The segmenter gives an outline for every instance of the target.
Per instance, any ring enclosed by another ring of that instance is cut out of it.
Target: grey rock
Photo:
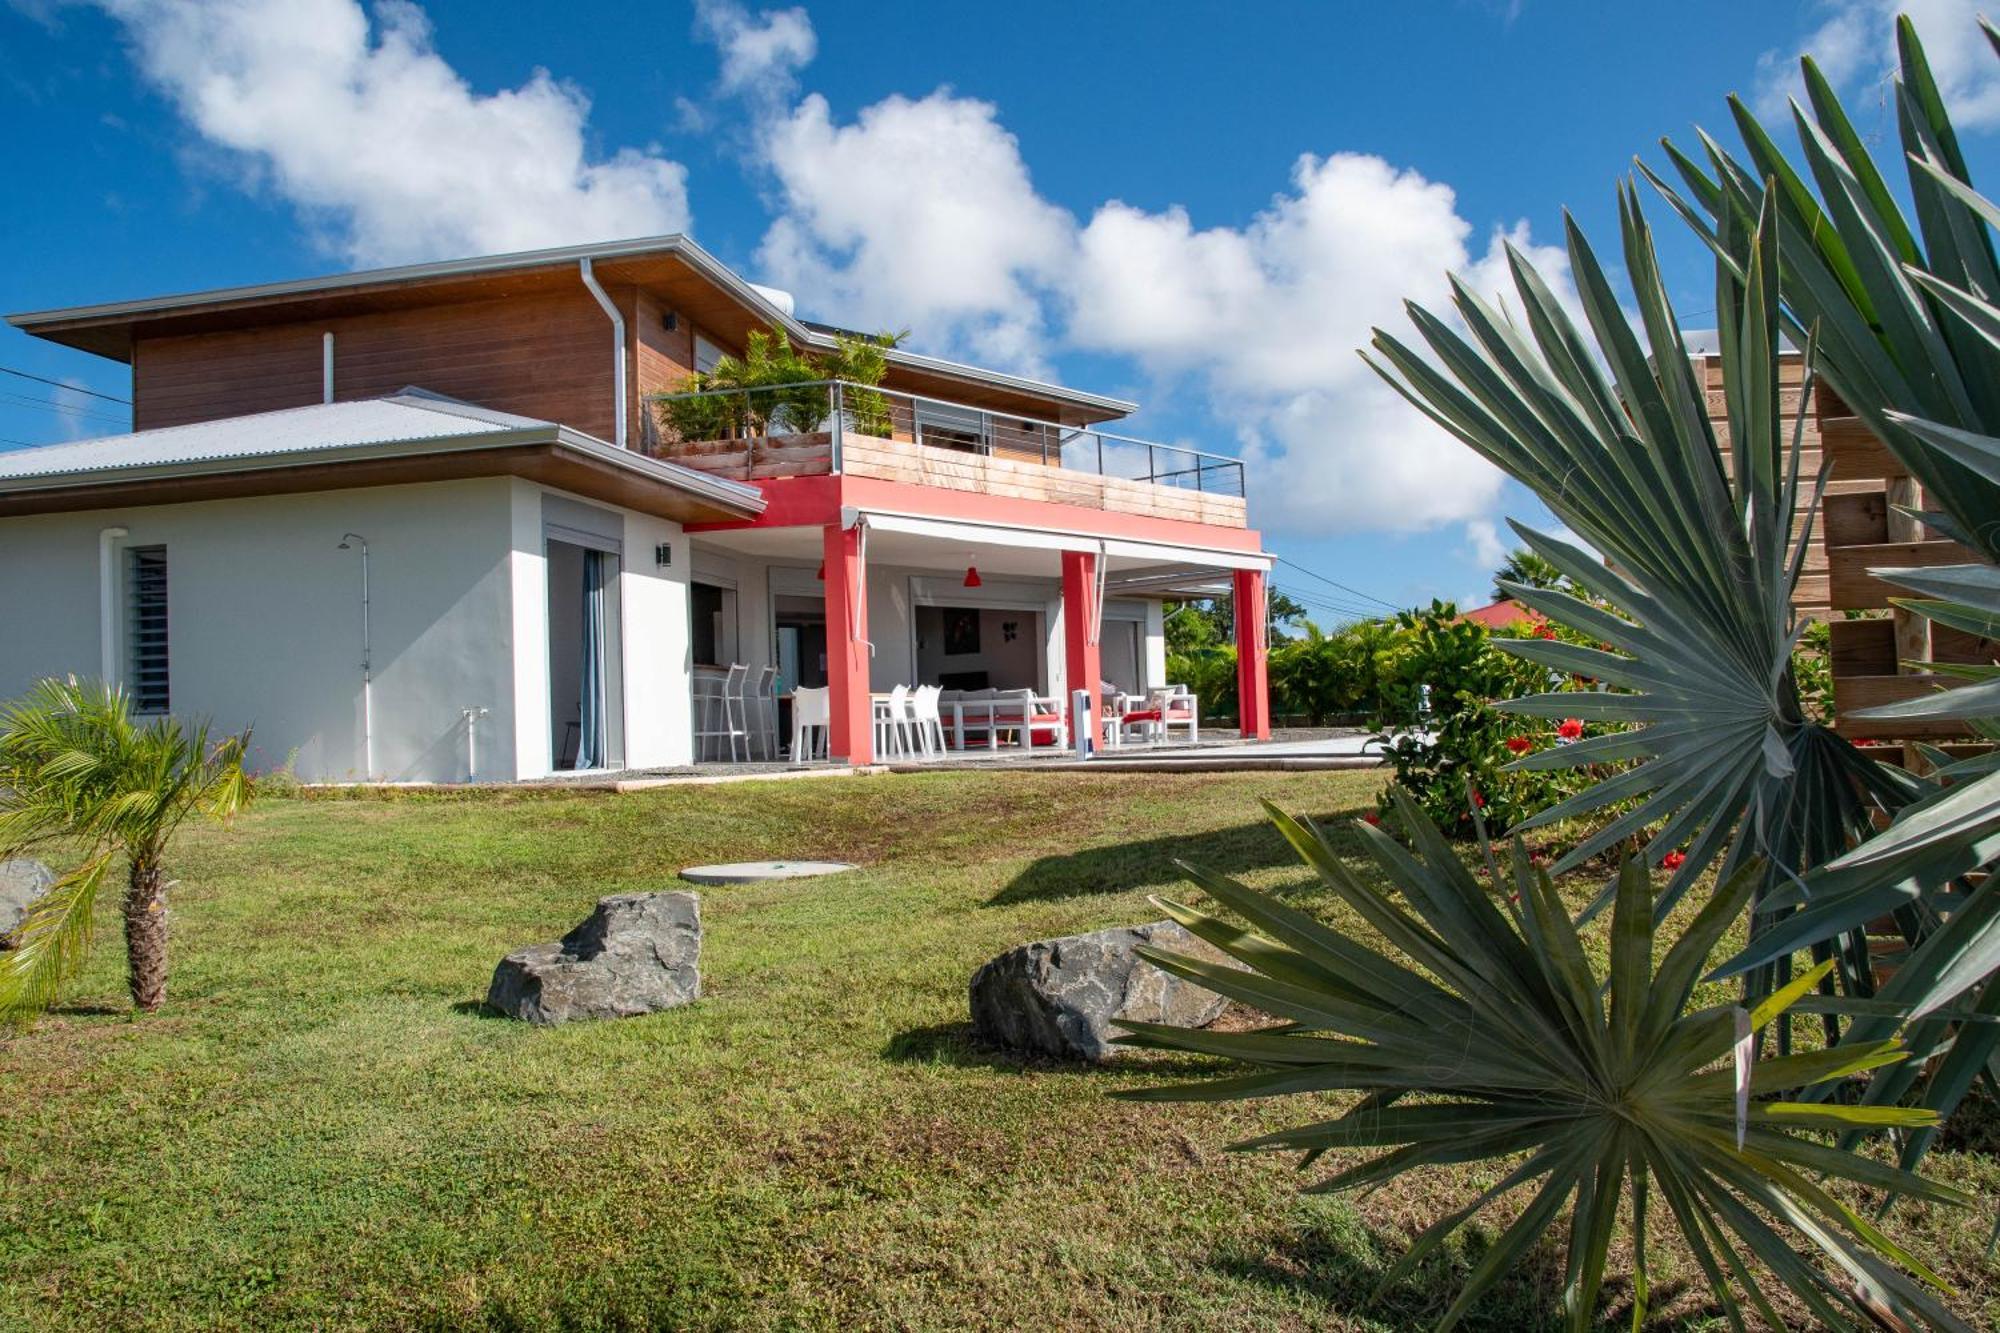
[[[560,940],[531,946],[507,955],[495,969],[486,1004],[508,1016],[543,1025],[645,1014],[689,1003],[698,997],[701,930],[697,894],[679,891],[602,897],[590,916]]]
[[[1219,1017],[1228,1002],[1217,994],[1161,970],[1136,955],[1140,944],[1181,953],[1213,956],[1206,946],[1175,922],[1161,921],[1024,944],[988,962],[975,973],[970,984],[971,1016],[978,1034],[1003,1046],[1070,1059],[1104,1062],[1122,1050],[1112,1044],[1114,1022],[1127,1019],[1202,1028]]]
[[[56,877],[49,867],[39,861],[30,859],[0,860],[0,952],[13,947],[13,936],[33,903],[46,894],[55,882]]]

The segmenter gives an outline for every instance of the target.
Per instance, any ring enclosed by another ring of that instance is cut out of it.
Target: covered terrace
[[[1003,736],[1009,746],[1099,750],[1109,739],[1100,705],[1079,718],[1071,693],[1081,688],[1097,701],[1103,686],[1139,699],[1167,685],[1161,604],[1187,596],[1235,595],[1244,735],[1269,736],[1263,612],[1268,561],[1252,533],[1183,525],[1119,523],[1097,532],[1049,527],[1048,505],[1010,514],[1008,499],[984,496],[955,513],[909,511],[910,487],[879,497],[860,496],[839,478],[825,478],[826,493],[802,498],[803,478],[767,488],[775,504],[762,521],[692,525],[691,651],[697,674],[742,664],[753,679],[774,670],[780,744],[793,737],[788,701],[799,688],[828,690],[827,755],[856,765],[877,760],[876,699],[899,686],[944,688],[945,744],[960,752],[998,747],[1003,738],[989,711],[954,705],[954,695],[1032,692],[1035,712]],[[1241,545],[1211,545],[1218,534]]]

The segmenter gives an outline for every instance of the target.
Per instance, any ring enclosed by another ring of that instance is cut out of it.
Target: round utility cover
[[[680,874],[685,881],[705,885],[723,885],[813,877],[840,873],[857,869],[854,864],[831,861],[798,860],[794,861],[762,861],[698,866],[685,869]]]

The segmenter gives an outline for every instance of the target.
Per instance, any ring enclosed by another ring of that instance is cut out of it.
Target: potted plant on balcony
[[[832,398],[825,382],[836,380],[859,386],[879,385],[888,367],[884,351],[900,341],[904,334],[840,335],[834,354],[820,357],[795,348],[781,329],[751,331],[742,357],[724,355],[710,371],[691,373],[673,393],[656,399],[662,427],[681,442],[812,432],[828,420]],[[887,434],[890,424],[887,398],[866,388],[848,388],[842,399],[849,425],[866,434]]]

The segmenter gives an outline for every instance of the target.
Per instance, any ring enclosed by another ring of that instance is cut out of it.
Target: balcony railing
[[[830,436],[832,471],[841,472],[842,442],[850,434],[1082,471],[1101,476],[1239,498],[1245,494],[1242,461],[1207,452],[842,381],[827,380],[748,389],[728,389],[656,396],[665,451],[671,455],[679,447],[729,440],[777,440],[790,436]]]

